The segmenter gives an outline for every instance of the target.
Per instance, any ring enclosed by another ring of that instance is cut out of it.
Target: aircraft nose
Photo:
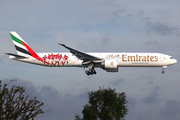
[[[174,63],[177,63],[177,60],[175,58]]]
[[[174,59],[172,60],[172,64],[174,64],[178,62],[176,61],[178,60]]]

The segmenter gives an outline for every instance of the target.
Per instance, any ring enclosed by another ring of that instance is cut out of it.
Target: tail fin
[[[20,36],[15,32],[13,30],[11,33],[10,31],[11,38],[12,36],[13,42],[14,44],[18,55],[26,57],[31,56],[39,60],[41,60],[41,59],[34,51]]]
[[[17,33],[13,31],[14,32],[10,32],[11,37],[13,40],[13,42],[14,44],[18,55],[25,56],[29,56],[30,55],[31,56],[30,52],[29,52],[24,43],[26,42],[17,34]]]

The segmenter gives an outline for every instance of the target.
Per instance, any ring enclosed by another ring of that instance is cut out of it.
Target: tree
[[[83,118],[80,118],[79,114],[74,117],[78,120],[84,119],[83,120],[119,120],[120,120],[123,118],[124,118],[128,111],[126,104],[127,103],[126,96],[124,92],[120,93],[116,93],[115,90],[116,89],[107,88],[109,89],[101,89],[101,88],[97,91],[92,91],[88,93],[89,95],[89,101],[84,107],[83,112],[82,110],[83,116]]]
[[[44,112],[41,108],[44,104],[44,103],[37,100],[35,96],[33,99],[29,99],[29,95],[26,95],[25,93],[25,89],[24,87],[16,86],[12,86],[12,88],[10,89],[7,88],[7,84],[4,84],[3,88],[1,85],[1,80],[0,82],[0,120],[5,120],[3,119],[10,120],[27,120],[31,119],[34,120],[35,117],[40,114],[43,114]]]

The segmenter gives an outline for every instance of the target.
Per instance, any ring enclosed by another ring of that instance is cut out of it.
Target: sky
[[[0,78],[5,83],[9,83],[9,87],[14,84],[26,87],[26,93],[36,97],[45,103],[45,109],[50,109],[46,113],[37,117],[38,120],[70,120],[74,119],[75,114],[81,114],[84,105],[88,103],[88,92],[98,90],[100,87],[116,89],[116,92],[125,92],[127,97],[128,103],[127,105],[129,110],[125,118],[127,120],[170,120],[179,120],[180,116],[180,73],[180,63],[178,62],[171,66],[167,66],[165,74],[161,74],[162,68],[160,67],[155,68],[119,67],[119,72],[115,73],[109,73],[101,69],[97,68],[97,75],[87,76],[84,72],[83,68],[53,68],[39,66],[11,60],[4,53],[9,52],[16,53],[9,31],[15,31],[37,52],[70,52],[57,43],[62,43],[85,52],[153,52],[162,53],[173,56],[178,61],[180,58],[180,39],[180,0],[151,0],[147,1],[143,0],[92,0],[32,0],[0,0]],[[18,80],[11,83],[10,80]]]

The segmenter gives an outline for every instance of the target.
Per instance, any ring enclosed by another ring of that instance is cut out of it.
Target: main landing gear
[[[166,73],[165,72],[165,68],[167,68],[167,66],[163,66],[162,70],[162,74]]]
[[[91,75],[98,73],[93,69],[88,71],[87,69],[85,72],[88,76]]]
[[[89,64],[88,68],[90,69],[85,71],[85,72],[88,76],[91,75],[96,74],[97,73],[94,68],[94,63],[90,63],[92,64]]]

